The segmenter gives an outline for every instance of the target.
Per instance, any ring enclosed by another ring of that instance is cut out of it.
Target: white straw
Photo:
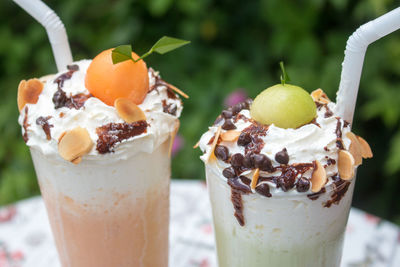
[[[361,26],[349,37],[346,47],[344,60],[342,64],[342,70],[340,84],[337,94],[337,111],[339,116],[352,123],[360,80],[364,58],[368,45],[400,28],[400,8],[397,8],[388,13],[385,14],[380,17]]]
[[[72,63],[73,60],[65,28],[59,17],[55,14],[56,13],[40,0],[12,0],[16,3],[45,27],[50,41],[53,52],[58,70],[59,71],[65,70],[67,65]]]

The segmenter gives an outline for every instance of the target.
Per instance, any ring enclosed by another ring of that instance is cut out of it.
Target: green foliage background
[[[164,56],[155,55],[148,58],[147,63],[160,71],[164,79],[181,88],[192,97],[185,101],[185,108],[182,116],[180,134],[185,138],[185,146],[173,160],[173,177],[196,179],[204,179],[202,162],[198,159],[200,152],[191,148],[221,110],[225,96],[238,88],[245,88],[250,97],[254,97],[263,89],[279,81],[279,61],[283,59],[293,82],[311,91],[321,86],[333,100],[338,87],[345,43],[349,35],[360,25],[396,7],[396,0],[310,0],[306,1],[274,0],[244,1],[222,0],[117,0],[50,0],[45,2],[59,14],[66,26],[75,59],[91,58],[103,50],[117,45],[131,43],[137,53],[144,53],[160,36],[167,35],[191,40],[192,44]],[[366,56],[355,117],[354,131],[368,140],[374,151],[374,158],[366,161],[359,171],[353,206],[400,223],[400,178],[400,33],[394,33],[369,47]],[[0,99],[0,204],[6,204],[39,193],[29,152],[22,140],[17,119],[16,93],[19,80],[55,72],[56,68],[45,30],[11,0],[0,1],[0,86],[2,95]]]

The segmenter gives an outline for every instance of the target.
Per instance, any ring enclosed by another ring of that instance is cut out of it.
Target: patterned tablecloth
[[[216,267],[216,260],[210,209],[205,183],[188,181],[173,181],[171,188],[171,213],[170,236],[170,267]],[[0,267],[56,267],[60,266],[50,230],[44,205],[41,197],[34,197],[0,209]],[[343,255],[342,266],[349,267],[393,267],[400,266],[400,229],[393,224],[354,208],[352,208],[347,229]]]

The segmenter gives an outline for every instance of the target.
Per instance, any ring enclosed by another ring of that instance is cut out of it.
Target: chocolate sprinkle
[[[48,123],[48,120],[53,117],[51,116],[43,117],[41,116],[37,118],[36,123],[37,125],[42,126],[42,128],[46,135],[47,140],[51,140],[51,135],[50,128],[54,127],[54,126]]]
[[[214,153],[217,158],[223,161],[224,161],[228,160],[229,156],[229,151],[227,147],[226,146],[218,145],[215,148]]]
[[[99,137],[97,141],[96,148],[101,155],[106,153],[113,152],[113,148],[115,144],[122,141],[141,134],[146,132],[148,125],[146,121],[142,120],[137,122],[129,123],[110,123],[96,128],[96,132]]]
[[[271,196],[269,185],[267,183],[263,183],[259,185],[255,188],[255,191],[261,195],[265,196],[266,197],[272,197],[272,194]]]
[[[342,139],[341,122],[339,117],[337,117],[337,124],[336,128],[335,133],[337,137],[336,140],[336,145],[339,149],[343,150],[344,148],[344,146],[342,140]]]
[[[29,139],[28,135],[27,130],[30,125],[28,122],[28,106],[25,106],[24,112],[25,110],[25,116],[23,122],[23,127],[24,131],[23,138],[24,142],[27,143]]]
[[[176,116],[177,109],[177,105],[174,103],[167,104],[166,100],[162,100],[163,112],[166,113],[167,113],[171,115]]]
[[[225,119],[225,121],[223,125],[222,124],[222,129],[227,130],[231,130],[236,129],[236,127],[232,121],[231,119]]]
[[[276,161],[281,164],[288,164],[289,160],[289,156],[287,152],[287,149],[285,148],[283,148],[283,150],[279,152],[276,153],[275,158]]]

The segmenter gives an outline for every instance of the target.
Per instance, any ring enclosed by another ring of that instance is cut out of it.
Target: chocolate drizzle
[[[330,200],[327,201],[323,206],[328,208],[331,207],[332,204],[334,204],[338,205],[340,201],[344,196],[348,189],[351,183],[352,182],[342,180],[338,175],[334,175],[336,176],[332,176],[333,181],[334,179],[333,186],[334,190]]]
[[[166,113],[170,114],[171,115],[176,116],[177,109],[177,105],[174,103],[167,104],[167,101],[166,100],[162,100],[163,112]]]
[[[132,123],[110,123],[96,128],[96,132],[99,137],[97,141],[96,150],[101,154],[110,153],[108,152],[113,152],[113,148],[117,143],[130,138],[141,134],[146,132],[148,125],[146,121],[143,120]]]
[[[243,213],[243,209],[242,194],[247,194],[251,193],[250,186],[249,188],[250,183],[250,179],[244,176],[241,176],[237,177],[228,179],[228,184],[230,185],[231,189],[231,200],[235,210],[234,216],[235,216],[238,222],[241,226],[244,226],[245,222]]]
[[[27,132],[27,130],[30,125],[28,122],[28,106],[25,106],[24,113],[25,111],[25,116],[23,122],[23,130],[24,128],[23,139],[26,144],[27,143],[29,139]]]
[[[242,131],[242,133],[247,133],[250,135],[251,141],[244,146],[245,148],[245,152],[246,154],[250,152],[255,153],[260,153],[260,152],[264,146],[264,143],[260,136],[266,136],[269,126],[263,125],[256,122],[255,123],[249,126]]]
[[[341,122],[340,117],[336,117],[337,121],[337,124],[335,132],[336,136],[337,136],[336,141],[336,146],[341,150],[345,149],[344,148],[343,142],[342,141],[342,137]]]
[[[80,93],[69,97],[66,94],[62,89],[65,81],[71,79],[73,73],[79,70],[79,66],[77,65],[69,65],[67,66],[68,72],[62,74],[54,80],[54,83],[57,83],[57,90],[54,94],[52,100],[56,109],[64,107],[66,107],[70,109],[74,108],[76,109],[80,109],[88,98],[93,97],[91,96],[93,95]]]
[[[49,125],[48,120],[53,117],[51,116],[49,116],[45,117],[41,116],[37,118],[36,123],[37,125],[42,126],[42,128],[46,135],[47,140],[51,140],[51,135],[50,128],[51,128],[54,126],[50,124]]]
[[[158,89],[156,89],[160,86],[165,86],[167,89],[167,94],[168,98],[172,99],[176,99],[178,98],[175,93],[171,88],[170,84],[169,84],[163,80],[153,68],[149,68],[149,71],[154,78],[155,80],[154,84],[149,88],[149,92],[156,90],[158,93]]]

